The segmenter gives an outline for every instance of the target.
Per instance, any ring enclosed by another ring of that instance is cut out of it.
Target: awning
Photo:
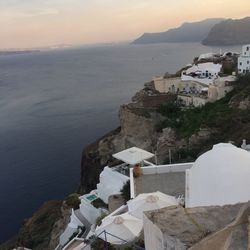
[[[146,193],[140,194],[135,198],[134,199],[129,201],[128,204],[128,208],[129,214],[130,214],[140,219],[144,218],[143,217],[143,212],[145,211],[149,211],[159,209],[170,206],[178,206],[178,200],[173,196],[167,195],[161,192],[157,191],[158,192],[150,193]]]
[[[135,217],[128,214],[129,213],[125,213],[120,215],[114,216],[110,216],[102,220],[102,224],[98,227],[96,228],[95,233],[98,237],[112,244],[122,245],[132,241],[139,236],[143,228],[142,221]]]
[[[137,164],[143,161],[144,160],[150,159],[151,158],[155,155],[149,152],[136,147],[133,147],[122,151],[115,154],[113,154],[113,157],[124,162],[128,164],[133,165]]]

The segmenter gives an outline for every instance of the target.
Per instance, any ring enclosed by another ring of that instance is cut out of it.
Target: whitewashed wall
[[[90,224],[95,224],[96,220],[100,215],[101,217],[101,211],[93,206],[92,207],[91,203],[83,199],[81,201],[80,207],[80,211],[83,216],[88,220]]]
[[[77,231],[79,225],[80,226],[84,226],[80,220],[79,220],[75,214],[73,208],[71,212],[70,222],[63,233],[60,237],[59,242],[61,246],[65,245],[69,240],[73,233]]]
[[[186,169],[190,169],[193,165],[193,162],[189,163],[185,163],[175,164],[161,165],[157,165],[145,167],[142,168],[142,172],[144,175],[151,174],[157,174],[173,172],[185,172]]]
[[[129,179],[129,177],[119,173],[111,168],[107,167],[106,166],[100,175],[100,182],[101,183],[97,184],[97,189],[98,195],[107,205],[109,196],[117,194],[121,193],[120,192],[120,191],[124,185]]]

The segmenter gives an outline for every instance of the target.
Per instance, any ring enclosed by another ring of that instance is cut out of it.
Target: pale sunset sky
[[[60,44],[84,44],[121,41],[126,40],[133,40],[145,32],[153,32],[164,31],[169,28],[176,27],[184,22],[197,21],[211,17],[236,18],[242,18],[250,15],[250,0],[0,0],[0,48],[25,48],[46,46]]]

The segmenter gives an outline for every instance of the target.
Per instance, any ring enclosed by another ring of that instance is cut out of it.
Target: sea
[[[63,199],[69,194],[77,190],[80,180],[80,172],[81,154],[84,147],[109,131],[116,128],[119,124],[118,115],[119,105],[130,102],[132,96],[139,90],[143,88],[144,83],[152,80],[152,76],[161,75],[167,72],[173,73],[192,61],[194,57],[202,53],[231,51],[240,52],[242,47],[209,47],[196,43],[183,43],[140,45],[131,45],[127,43],[109,44],[83,46],[65,49],[51,50],[26,54],[0,56],[0,242],[3,242],[16,234],[25,219],[31,216],[45,201]]]

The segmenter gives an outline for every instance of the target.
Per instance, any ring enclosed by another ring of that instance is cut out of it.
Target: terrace
[[[190,169],[194,163],[182,163],[180,164],[158,165],[154,165],[142,167],[142,173],[139,177],[135,178],[133,176],[133,171],[131,168],[130,173],[131,197],[132,199],[136,196],[141,193],[149,193],[159,191],[169,195],[177,196],[184,196],[185,192],[185,173],[186,169]]]

